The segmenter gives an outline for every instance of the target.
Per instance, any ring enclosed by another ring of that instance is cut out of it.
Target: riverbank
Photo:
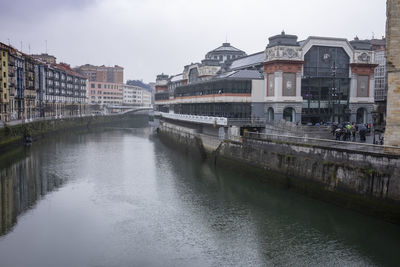
[[[134,117],[142,117],[147,120],[148,116],[143,114],[122,114],[118,115],[89,116],[81,117],[75,117],[59,119],[45,120],[36,121],[13,125],[6,125],[0,129],[0,151],[4,151],[10,148],[20,146],[24,144],[24,137],[29,136],[34,140],[40,139],[48,135],[54,134],[66,131],[75,131],[79,130],[92,129],[96,127],[108,125],[116,123],[129,122]]]
[[[198,155],[203,159],[207,159],[219,167],[228,168],[247,173],[252,177],[259,177],[284,187],[330,203],[389,221],[400,225],[400,156],[382,153],[372,153],[332,147],[329,148],[313,144],[303,144],[287,141],[269,139],[245,138],[241,141],[221,140],[217,137],[198,134],[193,130],[164,123],[158,128],[159,136],[164,142],[189,152],[194,155]]]

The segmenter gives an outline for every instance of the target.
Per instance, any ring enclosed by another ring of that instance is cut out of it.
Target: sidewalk
[[[19,125],[20,124],[29,123],[37,121],[54,120],[58,120],[62,119],[73,118],[83,117],[94,116],[91,114],[81,114],[83,115],[65,116],[60,117],[62,118],[48,117],[39,117],[30,119],[22,120],[13,120],[9,122],[6,123],[6,125],[11,126]],[[4,127],[4,124],[1,120],[0,123],[0,128]]]

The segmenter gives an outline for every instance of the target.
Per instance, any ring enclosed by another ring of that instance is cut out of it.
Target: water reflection
[[[397,252],[400,245],[400,230],[399,226],[388,223],[300,195],[290,191],[277,189],[274,185],[234,171],[214,167],[209,164],[197,162],[193,159],[184,159],[180,153],[166,151],[155,145],[156,156],[158,176],[164,177],[159,183],[164,192],[166,180],[170,177],[165,174],[165,169],[172,169],[171,181],[174,185],[168,193],[179,199],[176,203],[182,209],[187,210],[192,224],[199,228],[206,228],[202,234],[207,237],[207,242],[216,243],[215,248],[221,249],[230,244],[229,250],[222,253],[217,249],[208,251],[215,261],[212,265],[222,262],[228,265],[240,262],[247,265],[311,266],[372,266],[377,265],[397,266],[400,256]]]
[[[56,137],[34,144],[29,150],[21,149],[6,157],[0,156],[1,182],[1,217],[0,266],[276,266],[329,266],[333,265],[344,266],[396,265],[399,261],[400,227],[305,197],[286,190],[281,190],[255,178],[229,170],[217,168],[168,148],[156,139],[149,139],[150,129],[134,129],[120,127],[105,131]],[[30,212],[18,217],[22,213],[31,208]]]
[[[17,158],[25,157],[7,167],[0,169],[0,235],[3,235],[10,231],[17,221],[17,217],[22,213],[33,206],[41,197],[62,185],[64,179],[43,168],[42,167],[43,156],[35,150],[32,154],[30,150],[20,149],[16,156]],[[6,165],[5,160],[2,165]]]

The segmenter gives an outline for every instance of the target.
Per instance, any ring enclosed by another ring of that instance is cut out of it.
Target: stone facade
[[[385,144],[392,146],[400,146],[400,0],[387,0],[387,23],[386,27],[387,43],[387,60],[388,82],[387,114],[387,118],[385,138]]]

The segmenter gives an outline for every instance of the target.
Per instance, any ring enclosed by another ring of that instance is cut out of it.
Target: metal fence
[[[160,112],[160,115],[165,118],[170,119],[182,121],[192,122],[199,123],[214,125],[226,126],[227,124],[227,118],[223,117],[212,117],[206,116],[192,115],[184,114],[166,113]]]
[[[262,118],[228,118],[228,125],[240,126],[242,127],[246,126],[255,127],[265,126],[267,122],[266,119]]]
[[[362,143],[344,141],[340,141],[325,139],[296,136],[286,135],[270,134],[251,132],[244,132],[244,139],[265,140],[265,141],[283,143],[305,145],[310,145],[322,147],[327,148],[340,149],[359,152],[363,152],[385,154],[395,154],[400,155],[400,147],[378,145]]]

